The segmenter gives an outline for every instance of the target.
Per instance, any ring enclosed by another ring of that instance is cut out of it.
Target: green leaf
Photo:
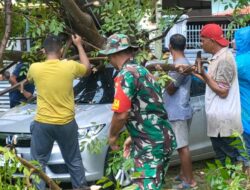
[[[216,159],[215,162],[218,168],[219,167],[223,167],[223,166],[220,160]]]
[[[226,165],[231,165],[231,159],[228,157],[226,157],[225,162]]]
[[[242,141],[239,139],[236,140],[229,144],[232,146],[240,144],[242,144]]]
[[[114,183],[112,181],[108,181],[110,182],[105,183],[102,188],[104,189],[109,187],[113,185]]]
[[[108,178],[104,176],[105,177],[102,177],[99,181],[98,179],[97,184],[101,184],[109,180]]]
[[[41,25],[40,26],[42,31],[46,31],[44,30],[46,29],[44,24],[43,24]]]
[[[226,169],[221,169],[220,172],[223,179],[226,180],[230,179],[231,177],[228,173]]]
[[[215,164],[210,163],[206,163],[209,169],[213,170],[217,169],[216,168]]]
[[[41,29],[39,28],[37,28],[37,33],[39,37],[41,34]]]

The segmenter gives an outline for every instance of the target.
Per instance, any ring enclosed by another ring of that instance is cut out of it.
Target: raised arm
[[[80,63],[84,65],[87,69],[87,71],[85,75],[86,76],[88,76],[91,72],[91,68],[88,57],[87,56],[84,49],[83,50],[82,43],[82,39],[79,35],[75,34],[77,35],[72,35],[72,40],[76,47],[77,47],[79,54],[80,59]]]

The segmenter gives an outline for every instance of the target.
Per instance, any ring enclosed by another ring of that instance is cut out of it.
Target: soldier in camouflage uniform
[[[135,168],[135,172],[139,172],[140,176],[133,178],[133,189],[143,190],[147,190],[151,189],[156,190],[160,190],[168,166],[169,158],[176,146],[175,137],[171,127],[167,119],[167,115],[163,105],[161,89],[147,69],[137,64],[133,57],[133,50],[134,46],[131,45],[128,36],[121,34],[114,34],[108,38],[107,45],[105,49],[99,52],[108,56],[111,64],[120,71],[118,75],[115,79],[115,95],[112,107],[114,114],[112,119],[109,137],[109,142],[111,146],[114,145],[119,135],[120,130],[125,126],[126,126],[129,132],[130,136],[126,142],[125,151],[131,147],[130,155],[134,160]]]

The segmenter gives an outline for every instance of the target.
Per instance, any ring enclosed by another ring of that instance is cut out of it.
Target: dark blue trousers
[[[234,140],[235,142],[236,138],[226,137],[222,137],[218,136],[220,137],[210,137],[212,144],[214,150],[216,154],[216,159],[219,159],[224,166],[225,164],[226,157],[228,157],[230,158],[232,163],[235,163],[240,155],[238,150],[229,144],[231,144]]]
[[[78,138],[78,128],[77,124],[75,120],[74,120],[69,123],[64,125],[58,125],[46,124],[35,121],[31,123],[30,130],[32,135],[31,140],[31,156],[33,160],[37,160],[41,165],[44,172],[50,157],[54,142],[55,141],[57,142],[62,154],[64,160],[70,174],[73,188],[78,188],[83,187],[87,185],[85,177],[85,171],[83,166],[82,159],[80,154]],[[41,182],[36,186],[40,190],[45,190],[45,182],[41,180]]]

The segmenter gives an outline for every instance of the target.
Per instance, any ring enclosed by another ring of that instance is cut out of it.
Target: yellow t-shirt
[[[58,60],[48,60],[44,62],[34,63],[31,65],[27,75],[27,79],[34,82],[37,92],[37,112],[35,118],[36,121],[43,123],[54,124],[58,124],[60,125],[68,123],[74,119],[74,105],[73,84],[73,80],[78,77],[82,77],[86,73],[87,69],[84,65],[74,61],[62,60],[62,61]]]

